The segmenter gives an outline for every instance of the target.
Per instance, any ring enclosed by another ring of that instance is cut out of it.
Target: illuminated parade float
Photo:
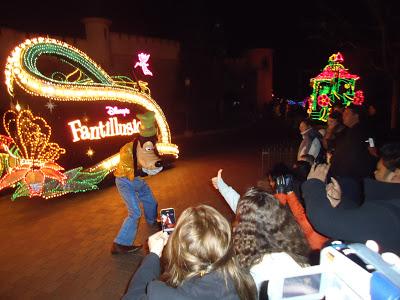
[[[177,158],[179,153],[177,146],[171,142],[171,136],[168,124],[162,110],[152,98],[146,81],[135,81],[123,76],[110,76],[83,52],[68,44],[54,39],[40,37],[27,40],[15,48],[8,57],[5,72],[7,90],[12,98],[13,108],[3,114],[3,127],[5,134],[0,135],[1,162],[0,169],[0,190],[9,187],[15,188],[12,200],[24,196],[38,196],[50,198],[73,192],[82,192],[97,189],[99,184],[108,174],[114,170],[119,161],[118,151],[121,146],[135,137],[139,133],[140,120],[134,117],[139,113],[154,112],[157,129],[157,149],[159,154],[165,157]],[[135,67],[141,67],[145,75],[153,75],[148,68],[149,54],[140,53]]]
[[[310,80],[313,90],[311,95],[308,100],[308,113],[312,119],[326,122],[330,111],[333,104],[338,103],[345,107],[352,103],[356,105],[362,105],[364,98],[363,91],[359,90],[355,90],[355,85],[360,76],[351,74],[348,71],[342,64],[344,60],[343,55],[339,52],[330,56],[328,64],[319,75]]]

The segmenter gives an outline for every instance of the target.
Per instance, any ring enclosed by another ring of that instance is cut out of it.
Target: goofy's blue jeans
[[[139,205],[139,201],[142,202],[146,222],[151,225],[156,222],[157,214],[157,203],[147,183],[139,177],[135,177],[132,181],[125,177],[116,177],[115,181],[117,188],[127,207],[128,211],[128,216],[126,217],[114,242],[119,244],[128,246],[132,245],[135,239],[137,231],[138,221],[141,215],[141,210]]]

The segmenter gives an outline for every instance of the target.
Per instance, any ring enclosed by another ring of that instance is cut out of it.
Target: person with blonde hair
[[[206,205],[199,206],[187,208],[178,219],[174,232],[169,236],[161,231],[151,236],[148,243],[150,252],[144,259],[141,265],[134,275],[127,292],[123,299],[242,299],[256,299],[256,289],[250,274],[241,270],[234,255],[230,223],[215,209]],[[160,258],[163,252],[164,246],[166,246],[164,251],[166,262],[164,277],[166,282],[157,280],[160,276]]]

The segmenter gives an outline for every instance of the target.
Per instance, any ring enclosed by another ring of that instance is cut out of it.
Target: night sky
[[[274,68],[276,89],[284,96],[302,97],[300,90],[303,85],[305,90],[309,76],[317,75],[327,62],[328,57],[333,53],[339,51],[353,53],[359,49],[379,51],[380,40],[379,19],[384,21],[390,41],[399,41],[400,1],[394,0],[379,1],[375,0],[330,1],[319,0],[295,1],[280,0],[276,1],[180,1],[164,0],[128,1],[72,1],[31,1],[24,5],[22,1],[9,1],[1,4],[0,17],[0,25],[30,32],[61,35],[84,36],[84,26],[79,20],[84,17],[105,17],[112,20],[111,31],[166,38],[211,48],[214,52],[223,56],[239,56],[246,49],[256,47],[269,47],[275,50]],[[350,64],[354,64],[358,70],[363,63],[351,59],[354,54],[350,54]]]
[[[303,1],[208,1],[174,1],[170,0],[122,1],[83,1],[70,0],[72,1],[29,1],[25,5],[20,1],[9,1],[2,3],[1,16],[1,25],[8,26],[24,30],[39,31],[62,34],[82,34],[83,29],[79,21],[82,17],[97,16],[110,18],[113,22],[112,31],[118,31],[177,39],[186,38],[188,34],[194,34],[217,35],[227,43],[229,48],[234,50],[249,47],[265,47],[289,46],[294,42],[299,42],[310,33],[310,26],[323,27],[330,17],[340,23],[342,19],[355,23],[361,22],[366,26],[370,21],[368,7],[368,0],[338,1],[317,1],[313,0]],[[396,1],[390,1],[390,6],[394,5]]]

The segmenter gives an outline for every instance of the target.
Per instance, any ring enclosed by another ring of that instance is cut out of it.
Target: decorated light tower
[[[308,113],[312,119],[326,122],[330,111],[333,104],[338,103],[346,107],[351,103],[358,105],[362,105],[364,101],[364,96],[361,90],[355,90],[355,85],[360,76],[351,74],[348,71],[342,64],[344,60],[343,55],[339,52],[330,56],[328,64],[319,75],[310,80],[313,88],[313,91],[308,101]]]

